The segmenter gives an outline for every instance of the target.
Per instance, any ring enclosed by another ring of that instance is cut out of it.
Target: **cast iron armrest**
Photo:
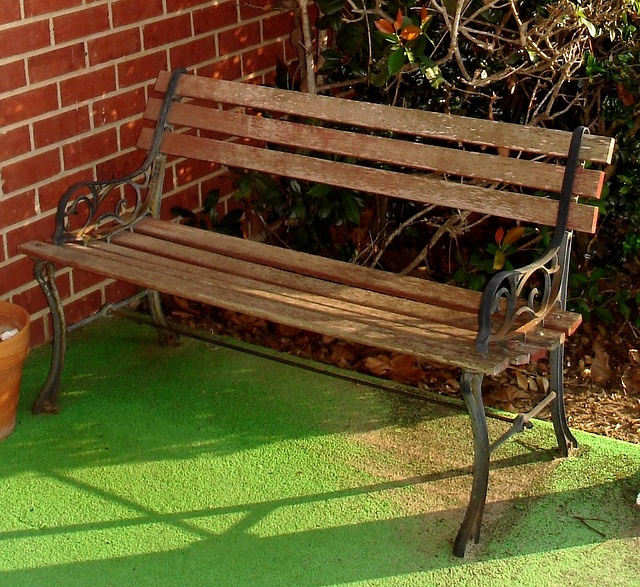
[[[152,145],[145,160],[137,170],[125,177],[109,180],[80,182],[73,185],[63,194],[57,208],[55,229],[52,242],[58,246],[68,242],[84,243],[91,239],[104,239],[131,226],[146,216],[157,213],[162,186],[164,169],[164,157],[159,150],[163,134],[167,125],[166,120],[171,103],[175,98],[177,85],[180,77],[187,70],[178,68],[173,73],[155,126]]]
[[[573,133],[566,164],[558,211],[555,231],[548,249],[538,260],[521,268],[507,271],[501,271],[491,279],[484,290],[478,316],[478,334],[476,338],[476,350],[486,356],[488,349],[489,341],[505,341],[520,335],[524,335],[544,319],[553,308],[565,309],[571,238],[571,231],[566,230],[569,207],[572,200],[576,200],[572,193],[576,170],[580,162],[579,155],[582,138],[589,131],[584,127],[578,127]],[[524,300],[522,295],[533,280],[537,280]]]

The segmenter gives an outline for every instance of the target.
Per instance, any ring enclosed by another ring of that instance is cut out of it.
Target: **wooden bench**
[[[59,205],[53,242],[27,242],[19,250],[35,260],[35,274],[44,289],[53,316],[54,348],[50,374],[34,406],[35,412],[54,410],[63,364],[67,333],[62,304],[55,286],[54,266],[73,267],[139,286],[148,291],[154,324],[164,324],[158,291],[289,325],[459,368],[461,393],[468,406],[474,438],[474,472],[470,502],[455,542],[454,553],[463,557],[470,543],[478,542],[487,489],[490,452],[512,433],[521,431],[543,407],[550,406],[561,456],[577,444],[566,423],[563,401],[563,342],[580,324],[580,316],[565,310],[568,260],[572,231],[594,232],[598,209],[577,199],[599,197],[605,175],[593,166],[611,162],[613,140],[591,135],[581,128],[572,133],[410,110],[192,76],[178,71],[160,74],[154,89],[165,97],[150,99],[143,117],[156,121],[155,128],[144,128],[137,144],[149,154],[141,168],[123,179],[76,184],[63,195]],[[497,274],[481,293],[204,231],[159,219],[167,156],[199,160],[422,203],[556,227],[549,251],[530,266]],[[490,445],[481,393],[482,376],[501,372],[511,365],[521,365],[549,354],[551,379],[549,395],[538,407],[516,418],[510,431]],[[536,285],[527,299],[520,299],[532,280]]]

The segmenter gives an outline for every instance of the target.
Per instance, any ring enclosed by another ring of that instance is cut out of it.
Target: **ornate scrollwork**
[[[172,73],[157,120],[151,146],[146,159],[139,169],[124,177],[112,180],[81,182],[70,187],[62,197],[59,203],[56,216],[56,226],[53,238],[54,243],[60,245],[66,242],[79,242],[84,243],[92,239],[104,239],[133,225],[148,214],[156,214],[161,194],[164,169],[164,158],[160,153],[160,143],[167,124],[167,118],[170,106],[175,97],[179,78],[186,70],[180,67]]]
[[[576,199],[573,195],[573,186],[576,169],[579,163],[579,154],[582,137],[588,130],[584,127],[579,127],[573,134],[568,154],[558,210],[554,235],[546,253],[536,261],[522,268],[498,273],[489,282],[483,293],[478,319],[478,334],[476,340],[476,349],[483,354],[487,354],[489,341],[502,341],[510,339],[519,334],[525,334],[544,319],[554,307],[564,308],[566,300],[566,284],[568,272],[568,257],[571,240],[571,232],[566,230],[566,226],[570,203]]]
[[[510,339],[519,334],[524,334],[544,319],[549,312],[563,303],[564,275],[564,245],[549,250],[545,255],[535,262],[519,269],[498,273],[489,283],[484,293],[479,316],[479,330],[475,345],[480,352],[487,353],[488,341],[501,341]]]
[[[66,242],[85,242],[89,239],[101,239],[130,226],[151,211],[148,200],[149,189],[152,183],[153,169],[152,161],[147,161],[144,166],[129,176],[115,180],[84,182],[73,185],[63,196],[59,205],[56,220],[56,230],[54,234],[54,243],[59,244]]]

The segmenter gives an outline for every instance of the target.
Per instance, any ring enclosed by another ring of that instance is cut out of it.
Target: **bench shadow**
[[[310,587],[389,579],[475,564],[479,560],[498,560],[589,546],[597,547],[617,538],[640,538],[640,523],[621,536],[617,524],[607,520],[607,511],[600,511],[598,518],[581,515],[583,506],[626,491],[630,483],[640,479],[620,481],[545,496],[488,504],[488,514],[507,506],[510,513],[504,523],[518,528],[506,543],[497,536],[466,560],[455,559],[450,553],[450,532],[463,512],[458,509],[347,524],[294,529],[279,528],[264,523],[280,511],[293,510],[316,504],[338,504],[342,501],[396,490],[467,472],[451,470],[432,476],[410,478],[309,495],[293,496],[267,502],[247,503],[162,513],[145,508],[134,502],[52,472],[50,476],[104,500],[112,501],[135,510],[137,514],[128,519],[95,520],[73,525],[5,531],[0,536],[0,549],[27,544],[36,549],[41,542],[45,551],[54,543],[65,544],[60,549],[60,559],[66,558],[69,545],[102,539],[105,545],[99,555],[93,552],[83,560],[43,564],[42,560],[30,559],[23,569],[0,572],[4,583],[13,587],[44,584],[91,585],[139,584],[146,585],[285,586]],[[123,532],[144,535],[162,532],[171,537],[164,545],[138,544],[131,554],[123,554],[117,542]],[[536,516],[532,512],[547,512],[548,522],[544,532],[535,532]],[[507,459],[501,466],[518,465]]]

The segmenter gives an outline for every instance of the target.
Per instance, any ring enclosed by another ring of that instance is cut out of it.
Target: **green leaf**
[[[358,226],[360,224],[361,214],[361,208],[357,199],[352,195],[343,191],[341,194],[341,202],[344,213],[347,219],[353,223]]]
[[[623,302],[618,302],[618,308],[622,316],[627,320],[630,318],[632,311],[629,305]]]
[[[596,306],[594,307],[594,311],[597,317],[604,322],[608,324],[613,324],[614,320],[613,314],[610,309]]]
[[[405,63],[406,58],[405,53],[403,48],[399,47],[390,54],[388,61],[388,66],[389,74],[392,76],[399,72]]]
[[[335,190],[335,187],[324,184],[316,184],[308,190],[307,195],[313,197],[321,198],[327,196]]]
[[[206,195],[205,200],[203,206],[203,210],[210,214],[215,208],[219,202],[220,198],[220,193],[219,189],[215,189],[210,191]]]
[[[341,12],[344,7],[346,3],[346,0],[317,0],[317,4],[322,14],[326,15],[330,15],[335,14]]]

